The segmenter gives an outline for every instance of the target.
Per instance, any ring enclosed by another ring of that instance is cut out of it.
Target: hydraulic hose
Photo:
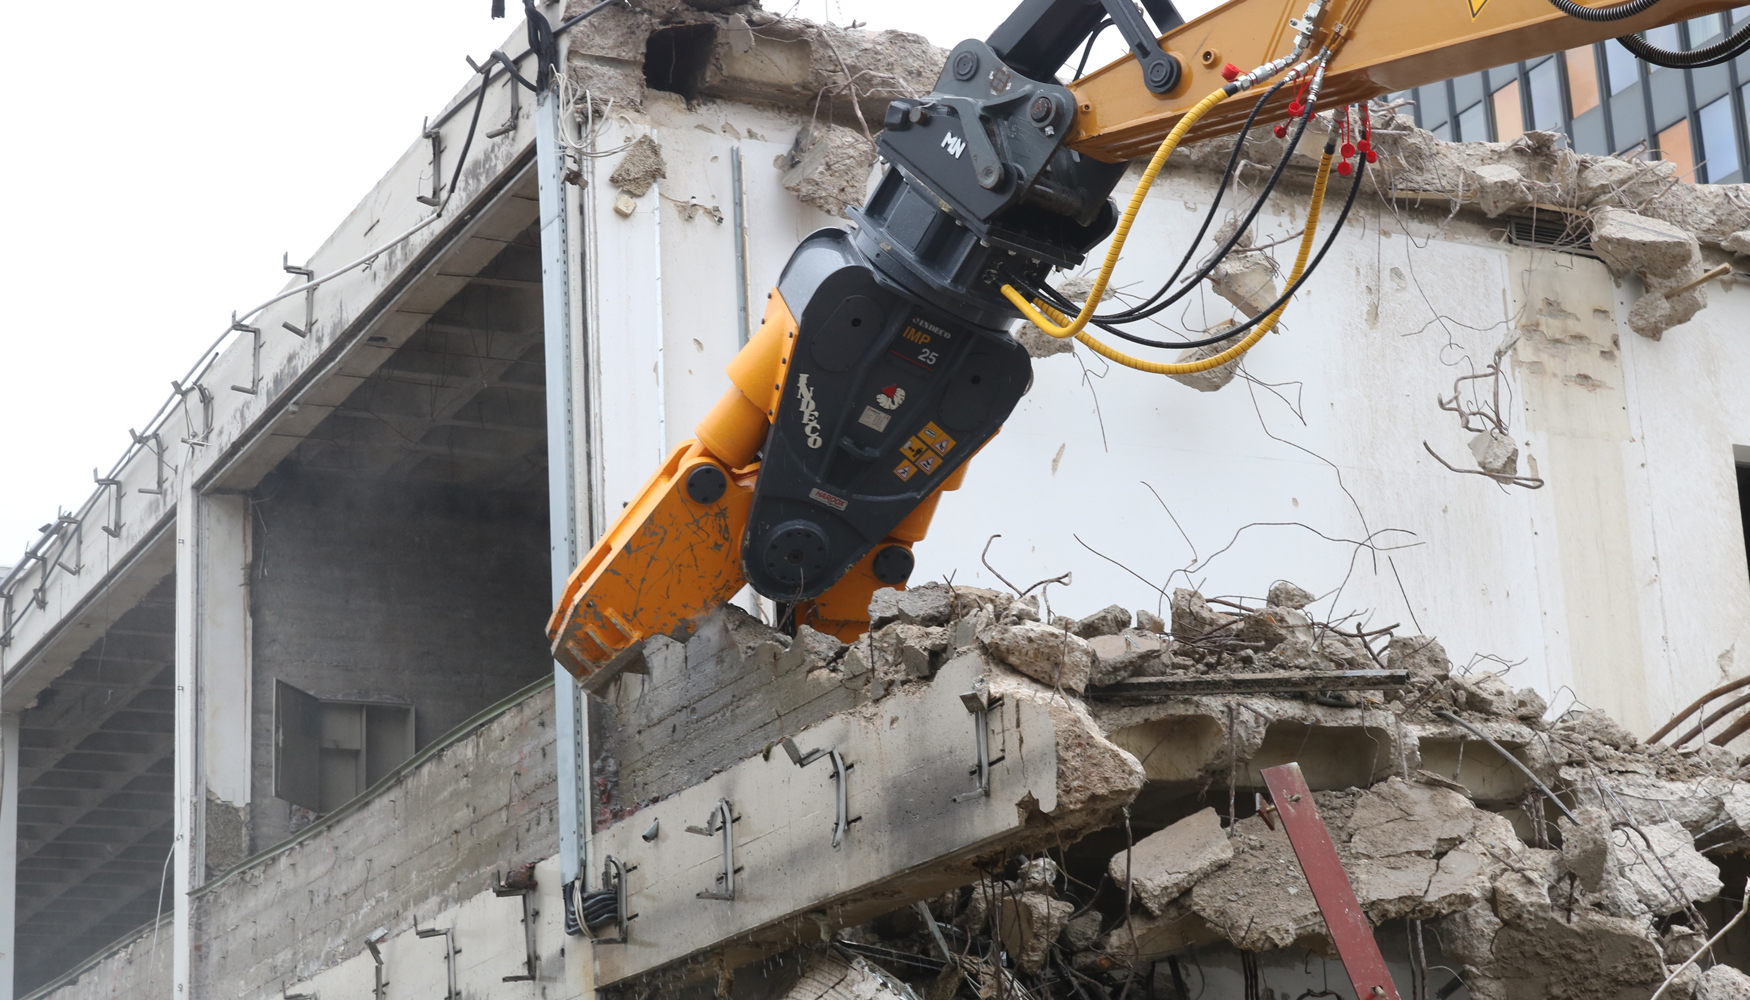
[[[1750,23],[1746,25],[1726,38],[1712,45],[1690,50],[1670,50],[1648,43],[1643,32],[1620,37],[1616,40],[1632,54],[1652,64],[1667,68],[1701,68],[1727,62],[1750,50]]]
[[[1288,298],[1306,270],[1315,237],[1335,149],[1327,147],[1321,159],[1316,178],[1302,240],[1290,278],[1290,288],[1268,315],[1242,341],[1208,358],[1190,362],[1163,363],[1144,360],[1123,353],[1084,333],[1077,332],[1076,339],[1100,355],[1123,366],[1150,373],[1165,375],[1186,375],[1200,373],[1226,364],[1242,356],[1273,328],[1288,305]],[[1359,187],[1359,171],[1349,199]]]
[[[1085,304],[1073,321],[1054,311],[1059,319],[1055,322],[1037,309],[1011,284],[1003,284],[1001,293],[1038,327],[1054,337],[1065,338],[1079,334],[1087,325],[1103,295],[1147,192],[1170,156],[1191,127],[1213,107],[1238,91],[1235,84],[1231,83],[1207,96],[1183,115],[1154,153],[1120,220],[1106,256]]]
[[[1587,21],[1602,22],[1621,20],[1644,12],[1655,6],[1661,0],[1627,0],[1627,2],[1605,7],[1588,7],[1570,0],[1550,0],[1551,4],[1566,15]]]

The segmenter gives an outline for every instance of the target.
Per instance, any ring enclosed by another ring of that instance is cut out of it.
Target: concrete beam
[[[828,719],[795,735],[798,751],[836,750],[845,763],[846,831],[838,848],[832,844],[839,819],[834,762],[827,755],[799,768],[783,749],[751,747],[744,761],[595,835],[591,856],[604,863],[609,854],[628,866],[629,942],[596,946],[599,986],[617,983],[691,959],[686,971],[703,975],[715,959],[733,969],[834,928],[854,924],[977,878],[979,859],[1005,858],[1036,843],[1066,844],[1135,795],[1144,780],[1137,759],[1105,740],[1085,710],[1052,691],[1010,673],[971,649],[944,665],[932,683],[907,685],[887,697]],[[988,713],[989,756],[995,761],[988,796],[977,793],[974,718],[961,699],[982,677],[1003,700]],[[701,898],[700,893],[723,892],[723,838],[689,831],[709,826],[713,809],[726,800],[732,809],[734,899]]]

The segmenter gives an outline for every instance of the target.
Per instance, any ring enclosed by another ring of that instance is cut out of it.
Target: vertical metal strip
[[[656,414],[658,448],[651,460],[657,468],[665,460],[670,446],[666,431],[666,333],[664,323],[662,236],[661,222],[663,198],[660,179],[653,186],[652,216],[653,248],[652,277],[654,289]],[[657,135],[653,128],[651,134],[653,141]]]
[[[14,971],[16,966],[15,933],[17,870],[17,853],[18,761],[20,716],[16,714],[0,715],[0,1000],[12,1000]]]
[[[735,273],[738,329],[737,327],[738,344],[745,346],[750,337],[748,284],[746,250],[746,233],[742,160],[740,148],[738,144],[730,149],[733,234],[733,250]]]
[[[557,601],[579,557],[575,463],[576,453],[573,374],[569,202],[564,183],[565,157],[559,138],[561,103],[555,90],[536,96],[536,170],[539,194],[548,443],[550,564],[553,600]],[[556,733],[558,748],[561,878],[566,883],[577,880],[587,884],[589,738],[582,694],[569,672],[555,663]]]

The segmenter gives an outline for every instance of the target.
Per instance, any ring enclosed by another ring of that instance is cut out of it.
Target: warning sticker
[[[894,470],[894,474],[903,481],[909,481],[918,471],[917,467],[908,461],[902,461]]]
[[[858,422],[879,432],[884,432],[891,419],[891,414],[882,411],[870,406],[866,406]]]
[[[914,460],[919,469],[927,474],[933,473],[942,464],[942,459],[933,453],[927,452]]]
[[[930,454],[930,449],[918,436],[914,435],[907,440],[901,447],[902,453],[909,459],[916,463],[923,456]]]
[[[918,433],[918,437],[938,454],[945,456],[954,446],[956,442],[938,427],[934,422],[930,422]]]

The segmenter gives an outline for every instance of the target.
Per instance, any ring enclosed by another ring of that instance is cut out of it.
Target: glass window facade
[[[1531,130],[1561,132],[1575,151],[1594,155],[1613,154],[1672,161],[1684,182],[1739,183],[1745,179],[1750,159],[1750,54],[1714,67],[1679,69],[1643,65],[1614,40],[1423,86],[1407,92],[1418,124],[1445,140],[1510,142]],[[1648,32],[1650,43],[1675,50],[1719,42],[1725,33],[1750,23],[1750,5],[1725,14],[1699,17]]]
[[[1700,139],[1702,180],[1715,183],[1723,182],[1736,175],[1739,169],[1738,151],[1732,100],[1729,95],[1717,99],[1699,110],[1696,117]]]

